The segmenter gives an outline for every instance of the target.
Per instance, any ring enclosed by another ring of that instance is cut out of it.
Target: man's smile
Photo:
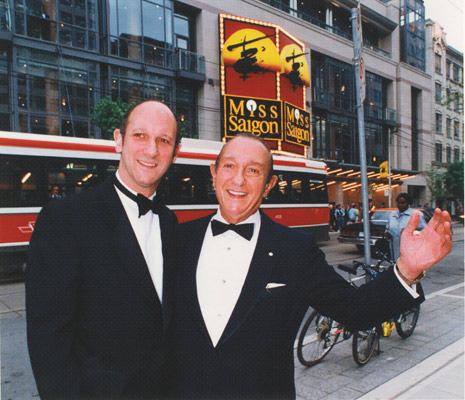
[[[227,190],[228,193],[234,196],[242,196],[242,197],[247,195],[247,193],[243,192],[236,191],[232,190]]]
[[[158,164],[151,162],[147,162],[142,160],[138,160],[138,162],[144,166],[149,167],[154,167]]]

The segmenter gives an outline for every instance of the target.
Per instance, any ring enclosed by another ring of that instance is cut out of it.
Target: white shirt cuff
[[[400,277],[398,273],[397,268],[394,267],[394,272],[399,281],[406,290],[408,291],[411,296],[415,299],[419,297],[419,295],[416,290],[416,286],[418,286],[415,284],[411,286],[407,285],[407,283]]]

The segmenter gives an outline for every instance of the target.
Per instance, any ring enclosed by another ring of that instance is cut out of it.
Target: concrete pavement
[[[390,399],[464,399],[464,338],[450,345],[401,374],[357,399],[361,400]]]

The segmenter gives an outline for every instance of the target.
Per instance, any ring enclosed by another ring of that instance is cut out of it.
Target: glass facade
[[[400,34],[401,44],[400,48],[401,52],[401,60],[425,72],[425,8],[422,0],[402,0],[400,10]]]
[[[4,51],[0,51],[0,124],[1,130],[10,130],[11,126],[10,115],[11,111],[10,106],[10,87],[8,57],[7,50],[2,50]]]
[[[326,30],[327,31],[350,40],[352,39],[351,10],[344,7],[340,7],[337,3],[327,0],[314,0],[310,1],[294,0],[261,0],[261,1],[287,13]],[[362,21],[364,46],[368,47],[389,56],[388,52],[379,48],[379,44],[382,38],[373,24]]]
[[[18,130],[22,132],[84,137],[95,137],[95,128],[90,119],[97,97],[96,89],[99,85],[97,62],[85,61],[30,49],[20,48],[16,50],[15,75],[15,84],[17,104],[15,117],[18,121]]]
[[[173,37],[173,6],[172,1],[154,0],[109,0],[109,26],[110,48],[111,54],[121,57],[169,68],[173,67],[174,60]]]
[[[94,123],[92,117],[96,103],[103,98],[110,98],[115,101],[119,98],[128,103],[152,98],[164,101],[183,117],[179,122],[183,134],[190,137],[198,137],[197,110],[197,84],[192,84],[192,80],[201,81],[205,79],[205,58],[195,53],[195,9],[188,6],[176,6],[172,0],[17,0],[5,3],[0,0],[0,4],[9,5],[10,12],[1,15],[11,15],[12,20],[0,21],[0,29],[11,27],[12,35],[21,39],[18,44],[0,43],[0,90],[4,95],[0,97],[0,122],[4,130],[79,137],[102,137],[100,130]],[[186,77],[177,73],[182,59],[182,70],[191,74]]]
[[[83,49],[92,50],[97,50],[97,39],[96,23],[97,19],[96,10],[96,0],[15,0],[14,17],[15,34],[24,35],[31,38],[54,42]]]
[[[312,51],[312,83],[313,105],[313,157],[349,164],[359,164],[357,117],[355,103],[354,71],[353,66]],[[380,76],[373,73],[367,72],[366,77],[365,122],[367,161],[368,166],[378,166],[386,157],[388,146],[387,140],[389,127],[391,122],[387,112],[387,93],[389,81]]]

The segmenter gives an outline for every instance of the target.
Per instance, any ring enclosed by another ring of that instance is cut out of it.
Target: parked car
[[[384,233],[389,217],[390,213],[397,211],[397,208],[384,208],[380,209],[376,209],[370,221],[370,245],[372,248],[377,240],[384,237]],[[364,230],[362,221],[357,223],[349,224],[340,229],[340,233],[337,240],[342,243],[355,244],[358,250],[363,253],[364,249]],[[421,212],[427,224],[432,216],[427,210],[420,208],[412,208]]]

